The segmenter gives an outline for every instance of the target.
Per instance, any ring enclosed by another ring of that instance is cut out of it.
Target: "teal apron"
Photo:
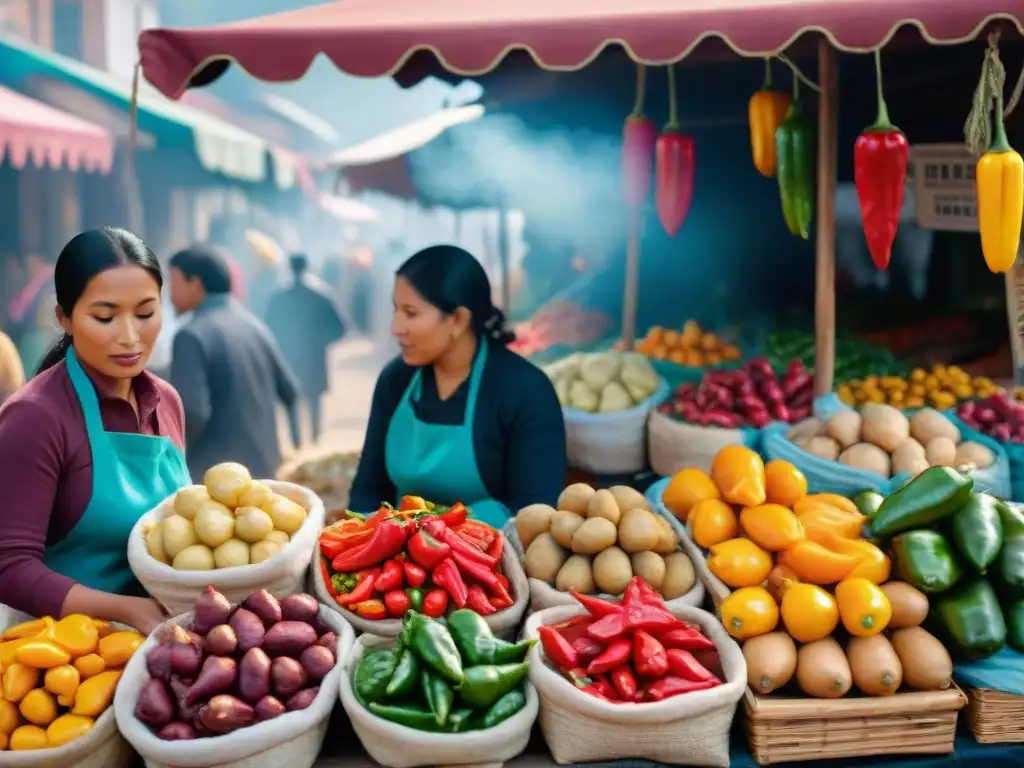
[[[67,536],[44,552],[44,561],[51,569],[88,587],[109,593],[124,594],[138,590],[127,558],[127,543],[131,532],[138,519],[173,493],[191,482],[183,454],[168,438],[106,431],[103,426],[96,390],[72,350],[68,350],[66,362],[67,370],[82,409],[92,457],[92,495],[82,517]]]
[[[488,353],[488,343],[482,340],[469,378],[469,390],[463,422],[457,425],[426,424],[416,416],[412,403],[421,397],[423,368],[416,371],[390,421],[386,439],[385,455],[387,472],[398,493],[397,503],[404,495],[417,495],[439,504],[451,504],[460,500],[472,509],[472,516],[500,529],[509,515],[502,505],[486,498],[489,494],[479,473],[473,440],[473,425],[481,380]]]

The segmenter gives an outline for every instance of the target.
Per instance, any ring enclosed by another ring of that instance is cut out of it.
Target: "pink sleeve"
[[[53,508],[62,468],[64,439],[56,409],[40,401],[24,397],[16,397],[0,409],[0,486],[5,492],[0,498],[0,588],[0,602],[16,610],[35,616],[59,616],[67,593],[76,582],[51,570],[43,561]]]
[[[155,377],[161,396],[161,403],[158,409],[158,424],[160,434],[169,438],[180,450],[185,451],[185,442],[184,409],[180,395],[173,386],[159,377]]]

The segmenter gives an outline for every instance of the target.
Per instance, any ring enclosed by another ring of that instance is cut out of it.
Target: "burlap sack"
[[[160,635],[170,624],[184,624],[192,620],[192,613],[179,616],[162,625],[147,640],[134,655],[126,668],[115,695],[114,710],[121,733],[145,760],[146,768],[298,768],[312,768],[316,763],[326,735],[331,713],[337,700],[339,680],[354,640],[354,631],[338,614],[321,606],[320,617],[338,634],[337,662],[333,670],[321,681],[319,693],[311,706],[302,711],[290,712],[273,719],[225,735],[188,741],[163,742],[133,715],[142,687],[149,679],[144,656],[158,641]]]
[[[531,684],[526,687],[527,705],[519,712],[493,728],[456,734],[427,733],[393,723],[373,715],[357,701],[351,681],[360,660],[368,650],[393,647],[395,639],[362,635],[356,640],[348,659],[340,684],[340,696],[342,704],[360,741],[372,759],[386,768],[414,768],[418,766],[443,766],[466,765],[500,768],[501,764],[513,759],[526,749],[538,710],[538,695]]]
[[[570,594],[558,590],[541,580],[527,577],[530,594],[530,602],[528,615],[552,607],[571,605],[578,605],[577,601]],[[680,542],[680,550],[687,554],[694,566],[695,573],[698,577],[690,591],[679,597],[665,603],[670,609],[676,606],[702,606],[705,595],[705,587],[699,576],[698,563],[693,561],[693,554],[684,547]],[[523,558],[523,551],[513,519],[506,523],[503,531],[507,542],[517,553],[519,557]],[[600,594],[596,596],[606,599],[613,599],[620,596]]]
[[[324,506],[319,497],[311,491],[296,484],[273,480],[263,480],[273,491],[283,495],[302,505],[308,512],[305,522],[280,552],[262,563],[207,571],[180,571],[156,560],[146,550],[143,531],[147,524],[164,518],[173,512],[174,495],[170,496],[155,508],[141,517],[132,530],[128,544],[128,558],[130,566],[136,577],[149,594],[160,602],[172,616],[190,610],[196,598],[210,584],[233,602],[239,602],[254,591],[266,589],[279,598],[302,591],[308,566],[317,548],[319,534],[324,524]]]
[[[517,633],[524,614],[530,601],[530,587],[517,554],[512,548],[505,546],[502,556],[502,569],[510,583],[510,593],[515,602],[511,607],[484,617],[494,634],[505,639],[512,639]],[[401,619],[366,620],[338,605],[327,589],[320,563],[320,558],[318,554],[313,559],[310,569],[310,578],[316,595],[319,601],[341,614],[355,629],[358,633],[366,633],[382,637],[397,637],[402,627]]]
[[[730,766],[730,730],[737,706],[747,685],[746,662],[739,647],[711,614],[696,608],[682,607],[672,611],[678,618],[698,625],[717,648],[725,678],[722,685],[710,690],[693,692],[658,702],[638,704],[618,704],[602,701],[583,693],[546,663],[540,643],[530,651],[530,679],[540,696],[540,727],[553,757],[560,764],[601,762],[631,758],[693,766]],[[528,619],[524,631],[526,638],[537,638],[538,626],[556,624],[586,612],[580,605],[548,609],[534,614]]]
[[[109,708],[98,718],[92,730],[85,735],[63,746],[50,749],[21,752],[0,751],[0,766],[10,766],[14,768],[127,768],[134,761],[134,752],[118,731],[113,706]],[[32,617],[14,610],[5,605],[0,605],[0,628],[4,630],[26,621],[31,621]]]
[[[656,410],[650,412],[647,423],[647,440],[649,463],[655,474],[671,478],[683,468],[694,467],[709,472],[713,459],[722,448],[733,444],[755,446],[758,438],[758,430],[749,428],[739,429],[728,429],[690,424],[672,419]]]

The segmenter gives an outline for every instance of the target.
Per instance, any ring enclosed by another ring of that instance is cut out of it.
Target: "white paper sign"
[[[920,228],[943,231],[978,231],[975,169],[977,160],[962,143],[914,145],[911,149],[911,161],[915,180],[917,221]]]

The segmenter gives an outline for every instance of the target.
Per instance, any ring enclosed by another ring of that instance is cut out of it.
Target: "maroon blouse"
[[[0,408],[0,542],[0,603],[34,616],[59,616],[66,594],[76,582],[49,569],[43,562],[44,550],[64,538],[82,518],[92,493],[92,459],[83,413],[65,365],[59,364],[37,376]],[[108,431],[168,437],[181,449],[184,444],[184,418],[181,400],[171,385],[145,371],[134,380],[134,391],[139,410],[138,417],[128,401],[113,394],[103,385],[103,379],[82,365],[96,387],[104,426]]]

